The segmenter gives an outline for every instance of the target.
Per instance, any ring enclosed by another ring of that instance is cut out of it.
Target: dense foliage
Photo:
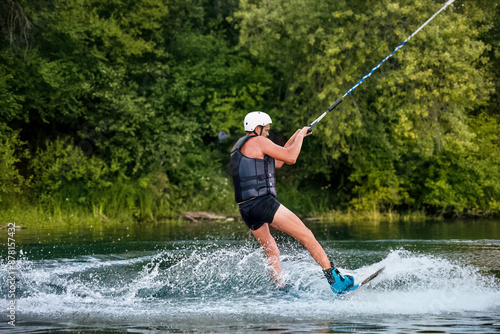
[[[228,163],[230,146],[242,133],[242,119],[249,110],[264,110],[273,117],[272,138],[281,145],[296,129],[311,122],[443,5],[443,1],[427,0],[375,1],[257,0],[116,0],[50,1],[2,0],[0,18],[0,203],[5,209],[20,201],[38,204],[49,210],[80,208],[93,211],[97,215],[121,215],[144,219],[168,217],[188,208],[235,213]],[[500,27],[500,6],[497,1],[456,1],[390,59],[314,129],[313,135],[307,138],[298,164],[279,171],[281,201],[303,214],[343,209],[386,211],[391,210],[422,210],[433,214],[496,213],[500,212]],[[229,134],[228,141],[218,140],[219,130]]]

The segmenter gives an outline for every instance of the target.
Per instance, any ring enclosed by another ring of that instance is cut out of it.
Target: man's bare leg
[[[263,248],[268,259],[268,262],[271,268],[271,276],[275,282],[278,287],[283,287],[284,283],[283,279],[281,275],[281,269],[279,257],[280,257],[280,253],[274,238],[273,237],[270,232],[268,223],[263,225],[263,226],[256,230],[252,231],[252,233]]]
[[[275,215],[271,226],[291,236],[297,240],[303,245],[304,245],[316,262],[325,270],[331,268],[331,264],[322,246],[317,241],[313,234],[295,214],[283,205],[280,205]]]

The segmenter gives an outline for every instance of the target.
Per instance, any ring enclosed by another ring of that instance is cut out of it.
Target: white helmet
[[[257,126],[264,126],[272,123],[272,121],[269,115],[263,112],[259,111],[253,111],[255,112],[251,112],[246,115],[244,121],[244,125],[245,131],[250,132],[254,131]]]

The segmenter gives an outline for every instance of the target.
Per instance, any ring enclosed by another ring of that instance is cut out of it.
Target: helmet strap
[[[251,132],[253,133],[257,136],[262,136],[263,131],[264,127],[265,126],[258,125],[261,126],[260,134],[259,135],[255,129]]]
[[[254,129],[253,133],[255,133],[255,135],[260,136],[261,136],[263,132],[264,126],[258,125],[261,126],[260,134],[257,134],[256,130]]]

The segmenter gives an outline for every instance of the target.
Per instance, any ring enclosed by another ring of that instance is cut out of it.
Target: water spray
[[[376,70],[385,62],[391,57],[409,41],[413,37],[430,22],[440,13],[456,0],[448,0],[444,5],[441,9],[440,9],[433,15],[423,24],[405,40],[398,46],[386,57],[376,66],[358,82],[351,88],[340,98],[335,101],[324,113],[313,122],[309,126],[308,132],[311,132],[314,126],[316,126],[318,122],[322,120],[327,114],[341,103],[345,97],[349,95],[353,91],[360,85],[362,84],[364,80],[371,76],[374,71]]]

